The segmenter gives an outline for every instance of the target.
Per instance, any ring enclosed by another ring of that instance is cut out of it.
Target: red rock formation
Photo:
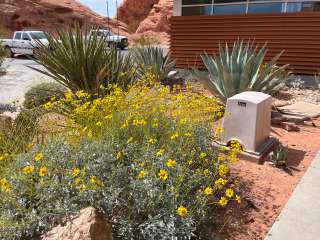
[[[135,38],[142,35],[152,37],[157,39],[164,43],[167,43],[169,38],[169,33],[168,35],[170,29],[169,24],[169,19],[172,15],[173,7],[173,0],[124,0],[118,12],[118,16],[120,21],[124,22],[129,25],[138,22],[138,26],[136,32],[132,37]]]
[[[93,25],[103,27],[109,26],[108,19],[97,14],[75,0],[0,0],[0,23],[8,32],[8,33],[25,28],[34,28],[44,30],[49,32],[79,23],[81,25]],[[112,19],[109,20],[110,26],[114,31],[117,27],[117,22]],[[126,25],[119,22],[119,25],[121,34],[125,34]]]

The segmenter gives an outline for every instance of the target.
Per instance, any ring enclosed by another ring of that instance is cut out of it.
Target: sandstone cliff
[[[141,35],[150,36],[156,38],[164,43],[167,43],[169,38],[169,33],[168,35],[170,29],[169,24],[170,17],[172,16],[173,6],[173,0],[123,0],[123,2],[119,9],[118,14],[119,20],[129,25],[133,24],[137,24],[134,35]]]
[[[108,19],[97,14],[75,0],[0,0],[0,24],[6,29],[8,34],[14,31],[23,29],[24,28],[34,28],[48,31],[52,31],[66,27],[71,26],[75,23],[79,23],[81,25],[93,25],[103,27],[111,26],[109,27],[115,30],[119,24],[121,34],[125,34],[126,28],[125,24],[119,23],[117,26],[117,21],[110,19],[108,22]]]

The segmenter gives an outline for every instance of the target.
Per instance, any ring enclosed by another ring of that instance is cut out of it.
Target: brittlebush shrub
[[[20,156],[14,171],[2,176],[1,185],[2,203],[0,209],[0,220],[7,219],[0,232],[7,239],[20,239],[11,236],[19,234],[27,239],[44,232],[78,209],[88,206],[93,206],[103,213],[108,220],[112,224],[114,239],[200,239],[203,231],[202,226],[216,218],[215,209],[226,207],[233,203],[240,202],[236,186],[231,179],[229,167],[235,160],[240,147],[235,145],[228,151],[213,146],[213,141],[218,139],[221,131],[213,122],[222,115],[222,109],[215,98],[208,98],[193,92],[189,88],[183,92],[176,90],[175,94],[171,93],[168,88],[156,85],[152,87],[138,86],[131,87],[127,93],[117,87],[111,88],[108,96],[92,100],[85,92],[67,93],[64,99],[54,103],[47,103],[45,109],[58,109],[68,115],[70,128],[64,137],[45,146],[36,146],[30,153]]]

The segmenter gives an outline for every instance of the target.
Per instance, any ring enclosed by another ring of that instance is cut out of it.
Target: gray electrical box
[[[221,139],[224,144],[228,144],[232,140],[238,140],[243,146],[246,152],[250,152],[260,154],[259,152],[264,151],[270,138],[271,118],[272,96],[259,92],[248,91],[235,95],[227,100],[226,111],[225,117],[223,121],[223,127],[224,131]]]

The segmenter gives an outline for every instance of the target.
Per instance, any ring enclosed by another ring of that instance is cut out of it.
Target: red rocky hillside
[[[169,20],[172,15],[173,7],[173,0],[123,0],[123,2],[119,9],[118,14],[119,20],[127,24],[129,30],[131,25],[136,25],[136,28],[134,28],[135,35],[144,35],[153,37],[160,40],[164,43],[167,43],[169,38]]]
[[[8,33],[25,28],[33,28],[48,31],[53,31],[64,27],[71,26],[75,23],[79,23],[81,25],[93,25],[103,27],[108,27],[108,19],[97,14],[85,6],[74,0],[0,0],[0,22],[2,26]],[[113,30],[117,29],[117,22],[111,19],[109,22],[110,26]],[[120,33],[125,35],[125,24],[119,23],[121,29]]]

